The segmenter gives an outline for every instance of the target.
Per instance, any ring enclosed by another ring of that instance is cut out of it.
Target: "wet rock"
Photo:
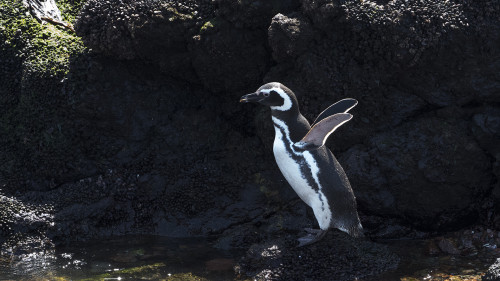
[[[49,205],[31,205],[17,199],[0,194],[0,260],[6,259],[17,262],[19,267],[26,266],[30,262],[36,261],[37,259],[41,262],[53,259],[54,243],[48,238],[48,233],[54,225],[54,214],[53,206]]]
[[[495,263],[491,265],[486,273],[482,278],[481,280],[486,281],[496,281],[500,280],[500,258],[498,258]]]
[[[208,271],[227,271],[232,269],[236,262],[232,259],[222,258],[215,258],[217,259],[212,259],[206,262],[205,261],[205,266]]]
[[[388,270],[396,268],[399,262],[399,258],[393,254],[384,246],[372,242],[352,239],[343,233],[334,230],[329,232],[321,242],[297,249],[295,240],[289,236],[280,240],[253,245],[239,263],[238,269],[243,273],[258,280],[292,280],[296,279],[309,280],[349,280],[376,275]]]
[[[190,232],[187,226],[184,225],[184,219],[180,218],[173,217],[163,213],[160,213],[155,216],[159,217],[154,219],[153,220],[156,225],[156,231],[158,235],[169,237],[186,237],[190,236]]]
[[[443,238],[438,240],[438,246],[440,250],[447,254],[456,255],[460,254],[460,252],[456,245],[456,243],[450,239],[446,238]]]
[[[440,254],[441,252],[440,247],[437,246],[435,242],[436,241],[430,240],[426,243],[426,250],[428,255],[431,256],[436,256]]]
[[[415,229],[410,226],[403,224],[400,219],[394,218],[384,218],[380,216],[362,216],[361,220],[365,230],[365,234],[369,237],[375,237],[383,239],[406,238],[412,238],[414,239],[423,238],[429,235],[424,232],[419,231],[415,231]]]

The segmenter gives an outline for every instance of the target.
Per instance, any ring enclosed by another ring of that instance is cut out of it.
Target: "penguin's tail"
[[[358,223],[351,226],[348,230],[348,234],[356,238],[360,238],[364,237],[364,233],[363,228],[360,222],[358,220]]]

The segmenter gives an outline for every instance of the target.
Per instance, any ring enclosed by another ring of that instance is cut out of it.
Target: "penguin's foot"
[[[327,230],[315,229],[307,228],[304,230],[310,234],[300,238],[298,238],[299,244],[297,247],[300,247],[308,245],[319,241],[324,237],[327,232]]]
[[[322,231],[324,231],[320,229],[304,228],[304,232],[305,231],[310,234],[314,234],[316,235]]]

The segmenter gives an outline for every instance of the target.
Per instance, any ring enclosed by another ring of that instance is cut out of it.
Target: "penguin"
[[[320,229],[304,229],[309,234],[298,239],[299,247],[311,244],[321,240],[330,228],[333,227],[345,232],[354,237],[363,237],[363,229],[359,219],[355,197],[348,179],[343,169],[331,151],[324,145],[328,137],[340,126],[351,119],[352,115],[347,112],[357,105],[357,100],[350,98],[341,100],[324,110],[311,125],[304,116],[300,113],[296,96],[290,89],[278,82],[272,82],[261,86],[256,92],[242,96],[239,102],[246,103],[251,102],[260,104],[270,107],[275,131],[275,137],[273,145],[273,151],[277,165],[287,181],[301,199],[312,209]]]

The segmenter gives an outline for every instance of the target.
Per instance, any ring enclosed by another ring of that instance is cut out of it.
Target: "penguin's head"
[[[256,92],[249,94],[245,95],[240,98],[240,102],[252,102],[259,103],[263,105],[270,106],[272,110],[286,111],[290,109],[295,105],[297,105],[297,100],[293,92],[289,89],[280,83],[276,82],[271,82],[273,83],[268,83],[260,87]]]

